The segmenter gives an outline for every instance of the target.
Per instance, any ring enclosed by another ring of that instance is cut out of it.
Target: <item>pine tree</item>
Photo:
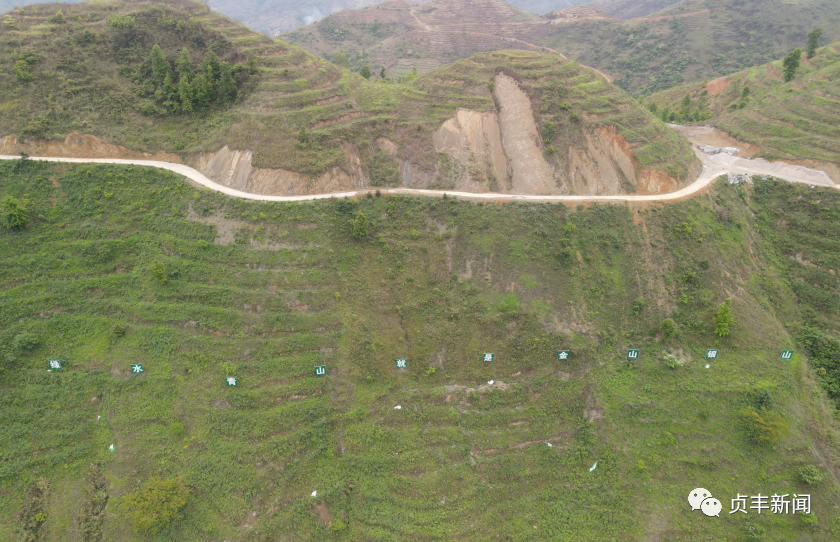
[[[808,59],[812,58],[815,54],[819,44],[819,40],[822,35],[822,27],[817,27],[808,33],[808,39],[806,51],[806,56]]]
[[[802,52],[798,48],[786,55],[783,60],[783,75],[785,82],[788,82],[795,78],[796,72],[799,66]]]
[[[220,79],[220,63],[218,58],[212,50],[206,53],[202,65],[202,71],[204,72],[208,82],[214,85]]]
[[[182,76],[179,81],[179,96],[182,109],[186,112],[193,112],[193,90],[191,84],[186,76]]]
[[[187,48],[183,48],[176,65],[176,70],[178,73],[180,79],[186,79],[187,85],[191,82],[194,76],[191,60]]]
[[[171,69],[169,63],[160,47],[156,43],[152,50],[151,56],[152,68],[156,84],[160,89],[164,86],[167,75],[171,75]]]
[[[222,103],[231,103],[237,98],[237,89],[234,81],[230,64],[226,62],[220,62],[220,77],[218,87],[218,93]]]
[[[198,74],[192,81],[191,86],[193,102],[193,108],[198,109],[209,107],[213,99],[213,89],[203,74]]]
[[[256,58],[252,52],[248,54],[247,66],[249,74],[256,74],[258,70],[257,62]]]
[[[360,71],[360,75],[366,79],[368,79],[372,76],[369,66],[365,65],[364,65]]]
[[[386,77],[386,73],[385,68],[386,67],[382,66],[379,74],[381,79],[383,79]]]
[[[166,74],[162,90],[163,96],[163,105],[170,109],[174,110],[178,108],[178,88],[173,81],[171,72]]]

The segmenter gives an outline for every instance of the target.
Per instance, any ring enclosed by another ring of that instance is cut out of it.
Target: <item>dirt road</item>
[[[734,157],[717,155],[710,157],[700,151],[695,150],[704,167],[697,180],[680,190],[665,194],[643,195],[616,195],[604,196],[582,195],[522,195],[498,193],[475,193],[401,188],[380,190],[382,194],[405,194],[434,197],[441,197],[445,194],[449,197],[477,201],[523,201],[553,203],[566,202],[621,202],[644,201],[672,201],[682,199],[700,191],[722,174],[771,175],[789,181],[840,189],[840,185],[835,184],[822,172],[798,166],[788,166],[784,172],[769,172],[765,162]],[[290,202],[361,196],[374,190],[365,190],[298,196],[273,196],[247,193],[215,183],[198,171],[186,165],[157,161],[143,160],[46,157],[30,157],[31,160],[85,164],[121,164],[154,167],[171,171],[184,176],[194,183],[212,190],[231,196],[249,200]],[[0,155],[0,160],[16,160],[18,156]]]

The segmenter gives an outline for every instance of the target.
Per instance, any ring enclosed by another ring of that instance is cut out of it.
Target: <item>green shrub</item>
[[[789,422],[782,417],[778,412],[766,410],[756,411],[752,406],[741,410],[740,414],[741,418],[744,423],[746,432],[749,439],[752,443],[759,445],[770,445],[775,444],[782,440],[789,433],[790,427]]]
[[[360,210],[356,217],[350,222],[351,234],[353,238],[360,240],[366,237],[368,233],[368,221],[366,216]]]
[[[633,302],[633,308],[632,308],[634,315],[638,315],[644,309],[646,305],[643,299],[638,299]]]
[[[36,347],[39,342],[38,337],[31,333],[24,332],[16,335],[13,340],[12,343],[13,350],[19,353],[30,351]]]
[[[747,540],[761,540],[765,537],[766,533],[765,528],[760,525],[754,524],[747,524],[746,527]]]
[[[5,227],[9,229],[16,230],[22,229],[27,223],[29,216],[26,206],[27,201],[21,201],[11,196],[5,196],[0,202],[0,216]]]
[[[168,429],[170,434],[176,437],[179,437],[183,435],[185,431],[184,425],[179,422],[174,422],[169,425]]]
[[[135,532],[156,532],[173,521],[183,518],[180,512],[186,503],[190,490],[182,478],[165,479],[151,478],[135,491],[125,496],[117,508],[119,512],[132,522],[132,526]]]
[[[770,391],[766,389],[761,389],[757,394],[755,400],[757,410],[770,409],[772,405],[772,395]]]
[[[810,485],[818,485],[823,479],[823,475],[820,470],[816,467],[812,465],[804,465],[798,469],[799,476],[804,482]]]
[[[163,284],[167,281],[167,275],[166,271],[165,266],[161,261],[155,260],[149,265],[148,270],[149,273],[158,283]]]
[[[520,304],[520,302],[516,294],[511,292],[504,296],[498,305],[498,311],[505,313],[511,313],[517,310]]]
[[[715,325],[715,334],[721,337],[725,337],[730,334],[729,325],[735,323],[731,313],[730,304],[730,300],[726,299],[723,304],[719,308],[716,316],[713,320]]]
[[[131,16],[120,14],[116,14],[110,18],[108,22],[110,26],[114,28],[127,29],[134,27],[135,23],[135,19]]]
[[[665,365],[671,369],[676,369],[683,366],[685,363],[685,361],[671,354],[663,354],[662,359]]]
[[[662,321],[659,327],[663,334],[663,339],[667,340],[675,335],[677,330],[677,326],[674,320],[669,318]]]

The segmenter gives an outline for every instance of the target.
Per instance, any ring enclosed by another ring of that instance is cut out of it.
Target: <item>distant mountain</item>
[[[283,39],[330,59],[341,50],[356,70],[363,65],[384,66],[389,74],[402,75],[416,68],[420,73],[478,52],[512,48],[556,51],[613,76],[617,84],[634,95],[654,93],[689,81],[707,79],[771,61],[804,44],[808,30],[823,25],[826,41],[840,40],[840,2],[833,0],[801,0],[794,5],[787,0],[747,2],[740,0],[686,0],[676,3],[666,0],[602,0],[560,9],[538,17],[500,0],[434,0],[424,5],[401,0],[394,0],[373,6],[337,12],[312,25],[284,34]]]

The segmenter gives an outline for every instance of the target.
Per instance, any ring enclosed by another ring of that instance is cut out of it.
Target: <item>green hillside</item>
[[[686,94],[690,101],[689,109],[693,115],[699,105],[703,122],[720,128],[738,139],[762,147],[761,155],[771,159],[808,159],[840,164],[840,129],[837,122],[840,117],[840,42],[819,49],[813,58],[807,59],[804,54],[794,79],[784,82],[783,60],[779,60],[727,76],[708,83],[698,83],[675,88],[649,97],[649,103],[655,103],[658,115],[666,114],[679,122]]]
[[[489,85],[498,70],[506,70],[527,86],[539,126],[547,118],[579,119],[575,129],[613,124],[623,136],[637,146],[639,163],[680,175],[693,160],[688,145],[620,90],[604,82],[596,73],[551,54],[518,52],[488,54],[448,66],[415,81],[412,76],[399,83],[375,75],[368,80],[297,48],[253,32],[206,8],[205,4],[184,0],[163,4],[138,0],[121,3],[89,3],[67,6],[33,7],[12,11],[0,31],[0,134],[62,141],[72,131],[91,134],[135,151],[176,153],[186,160],[202,151],[214,152],[226,145],[233,149],[252,150],[254,167],[280,168],[315,176],[336,167],[349,169],[344,144],[357,148],[365,172],[377,169],[377,139],[386,138],[398,144],[401,159],[434,171],[439,161],[432,144],[432,134],[460,108],[485,111],[495,108]],[[556,109],[565,101],[571,109]]]
[[[28,210],[29,222],[18,230],[0,229],[0,383],[4,430],[0,439],[0,539],[45,541],[460,540],[744,540],[751,529],[775,540],[837,541],[840,531],[838,471],[838,294],[840,193],[759,180],[754,189],[718,184],[707,194],[670,206],[482,204],[420,198],[390,197],[291,204],[246,202],[193,188],[174,174],[136,167],[58,165],[0,162],[0,196],[6,217],[16,197]],[[156,478],[187,489],[186,506],[156,534],[134,534],[123,499]],[[730,501],[738,494],[811,494],[811,514],[730,514]],[[708,488],[724,505],[719,519],[691,512],[685,496],[697,486]],[[735,317],[727,337],[715,336],[713,318],[726,298]],[[813,465],[822,483],[808,486],[798,472]],[[667,318],[674,319],[675,337],[663,336]],[[48,372],[48,359],[61,359],[63,369]],[[765,430],[746,421],[749,416],[771,423]],[[640,349],[638,360],[627,362],[627,349]],[[795,349],[792,360],[779,360],[782,349]],[[397,371],[394,359],[407,358],[407,370]],[[718,359],[704,360],[707,349],[719,349]],[[146,372],[133,376],[130,364],[140,363]],[[239,386],[227,387],[225,377],[236,375]],[[570,360],[558,361],[562,349],[571,350]],[[316,376],[314,367],[324,364],[327,376]],[[779,442],[759,445],[762,435]]]

